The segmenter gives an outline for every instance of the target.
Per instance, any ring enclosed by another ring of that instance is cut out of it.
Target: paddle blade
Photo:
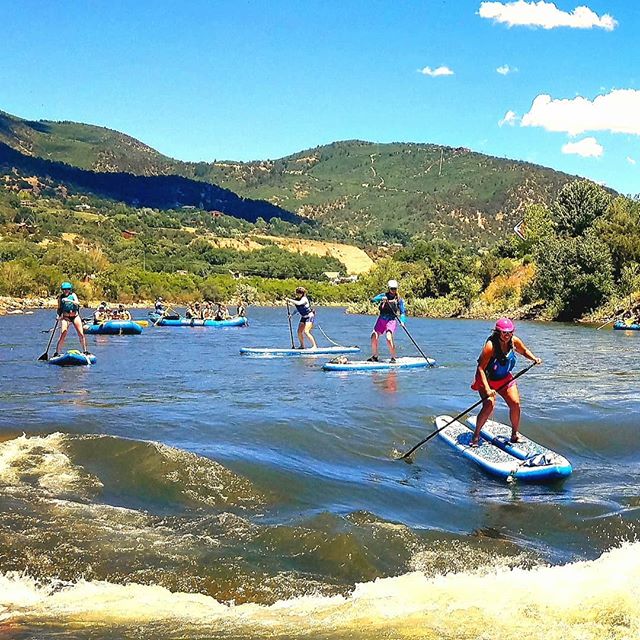
[[[392,456],[394,460],[402,460],[408,464],[413,464],[414,460],[411,457],[412,451],[404,453],[395,449]]]
[[[44,352],[38,359],[38,361],[46,361],[49,359],[48,352]]]

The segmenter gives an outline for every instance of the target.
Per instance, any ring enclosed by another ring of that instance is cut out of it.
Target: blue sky
[[[240,160],[271,159],[337,140],[404,141],[463,146],[489,154],[530,161],[598,180],[624,193],[640,193],[640,3],[636,0],[531,1],[483,2],[479,0],[191,0],[0,1],[0,109],[27,119],[71,120],[101,125],[128,133],[168,155],[183,160]]]

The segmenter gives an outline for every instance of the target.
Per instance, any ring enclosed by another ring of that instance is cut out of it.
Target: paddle
[[[483,402],[484,398],[481,399],[453,418],[444,425],[430,434],[405,453],[396,459],[410,462],[409,458],[414,451],[431,439],[441,431],[468,413]],[[511,378],[495,389],[496,392],[500,391],[514,380],[521,376],[535,366],[537,362],[532,362],[532,363],[517,373]]]
[[[401,320],[399,316],[396,311],[392,308],[394,315],[404,330],[407,335],[424,359],[428,362],[430,367],[434,367],[435,365],[425,354],[413,338],[403,322]]]
[[[48,361],[49,357],[48,352],[52,343],[60,318],[56,316],[56,321],[53,328],[51,329],[51,333],[46,350],[38,359],[40,361]]]
[[[291,349],[295,349],[294,339],[293,334],[291,319],[292,315],[290,311],[289,303],[288,300],[286,304],[287,306],[288,321],[290,334],[291,344]]]
[[[161,313],[159,318],[154,322],[153,326],[156,327],[165,317],[166,310],[167,311],[172,310],[179,315],[177,311],[171,306],[170,305],[166,305],[165,311],[163,311],[162,315]]]
[[[616,319],[616,316],[615,316],[597,328],[596,330],[599,330],[603,328],[612,322]]]

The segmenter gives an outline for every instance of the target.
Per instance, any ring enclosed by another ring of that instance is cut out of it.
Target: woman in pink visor
[[[516,363],[516,352],[537,364],[541,364],[542,360],[534,355],[524,344],[521,339],[514,335],[515,326],[512,320],[508,318],[501,318],[496,322],[494,330],[487,340],[479,357],[475,378],[471,388],[479,392],[483,401],[481,410],[477,418],[474,435],[471,441],[471,446],[478,446],[481,429],[493,412],[496,400],[496,389],[502,387],[498,392],[508,405],[512,429],[511,442],[519,442],[518,436],[521,413],[519,391],[511,373]]]

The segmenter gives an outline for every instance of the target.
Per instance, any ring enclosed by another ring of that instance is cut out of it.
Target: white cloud
[[[559,27],[566,27],[582,29],[601,28],[611,32],[617,25],[617,21],[608,14],[598,15],[586,6],[579,6],[570,13],[560,10],[553,2],[516,0],[512,2],[481,2],[478,14],[483,18],[492,19],[496,22],[506,24],[510,27],[515,26],[524,26],[541,27],[545,29],[551,29]]]
[[[501,127],[505,125],[514,126],[518,118],[517,114],[509,109],[505,115],[497,124]]]
[[[454,73],[449,67],[445,66],[441,66],[434,69],[428,66],[427,66],[419,70],[421,74],[433,77],[454,75]]]
[[[579,96],[573,99],[553,99],[547,94],[538,95],[534,100],[529,111],[522,118],[521,126],[541,127],[549,131],[565,132],[571,135],[577,135],[590,131],[605,131],[640,135],[640,90],[624,89],[614,90],[607,94],[598,96],[593,101]]]
[[[636,160],[633,158],[629,156],[628,155],[626,159],[628,163],[632,165],[636,165]]]
[[[509,73],[513,73],[517,71],[518,69],[514,67],[511,67],[507,64],[500,66],[496,69],[497,73],[501,74],[502,75],[508,75]]]
[[[563,154],[573,154],[585,157],[598,157],[602,156],[604,150],[594,137],[588,137],[576,142],[570,142],[563,145],[561,150]]]

